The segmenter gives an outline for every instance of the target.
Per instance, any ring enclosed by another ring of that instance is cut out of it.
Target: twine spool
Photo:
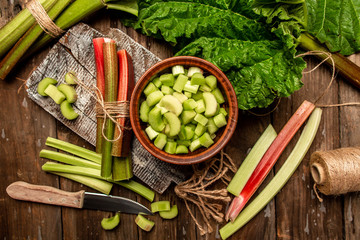
[[[360,146],[355,148],[342,148],[330,151],[319,151],[312,153],[310,161],[310,168],[311,174],[319,191],[326,195],[335,195],[344,194],[350,192],[360,191]]]

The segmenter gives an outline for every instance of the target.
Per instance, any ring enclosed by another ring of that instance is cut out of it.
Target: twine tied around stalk
[[[193,165],[194,173],[191,178],[186,181],[181,183],[174,188],[176,195],[184,200],[187,209],[199,230],[201,235],[213,232],[210,222],[210,218],[212,218],[221,224],[225,215],[221,212],[223,205],[218,202],[223,202],[227,203],[231,201],[231,199],[228,195],[226,188],[224,188],[217,190],[207,189],[212,185],[220,180],[227,185],[230,182],[231,178],[228,174],[228,170],[234,173],[238,170],[231,157],[222,150],[220,154],[220,158],[214,158],[211,160],[206,162],[204,167],[200,169],[199,165]],[[190,208],[188,202],[193,202],[199,210],[203,219],[205,222],[206,226],[201,225]]]
[[[49,35],[54,38],[58,37],[64,33],[65,33],[65,31],[58,27],[52,20],[49,16],[44,8],[38,0],[32,0],[26,4],[26,7],[33,16],[41,28]]]
[[[120,124],[117,120],[119,118],[128,118],[130,114],[129,111],[130,105],[130,101],[125,101],[105,102],[103,96],[101,92],[96,85],[93,85],[93,89],[91,89],[84,84],[81,80],[75,77],[74,81],[86,91],[95,99],[97,103],[95,109],[97,118],[104,118],[102,129],[102,135],[105,140],[109,142],[116,142],[121,138],[123,134],[123,130],[130,130],[132,127],[127,127]],[[108,139],[104,132],[107,118],[109,118],[116,126],[119,132],[118,136],[114,139]]]

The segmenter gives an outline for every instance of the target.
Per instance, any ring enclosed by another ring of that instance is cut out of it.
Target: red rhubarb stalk
[[[94,38],[93,41],[95,59],[96,67],[96,71],[97,87],[102,96],[104,97],[105,93],[105,85],[104,66],[103,45],[104,42],[115,42],[114,40],[107,38]],[[97,117],[97,124],[96,145],[96,152],[101,154],[102,150],[102,134],[103,118],[101,117]]]
[[[103,45],[104,67],[105,85],[105,91],[104,98],[105,102],[115,102],[117,98],[118,72],[118,60],[116,52],[116,44],[113,42],[104,42]],[[106,118],[105,123],[104,134],[107,139],[103,139],[102,148],[101,176],[107,179],[112,179],[112,157],[111,152],[112,146],[112,142],[108,140],[113,140],[114,134],[115,124],[110,118]]]
[[[119,80],[117,101],[130,101],[131,95],[135,85],[134,78],[134,74],[132,61],[131,56],[127,53],[125,49],[124,49],[117,52],[118,57],[119,61]],[[119,140],[113,143],[112,154],[114,156],[121,157],[125,157],[129,156],[132,133],[130,129],[130,122],[129,118],[121,117],[116,120],[120,125],[125,127],[121,129],[122,133],[120,136]],[[114,140],[118,137],[120,133],[119,128],[116,128],[115,131]]]
[[[289,120],[280,132],[268,149],[257,166],[241,192],[240,195],[234,198],[226,214],[225,218],[228,222],[228,220],[234,221],[242,209],[264,180],[284,150],[295,134],[303,124],[310,115],[316,106],[308,101],[304,101],[294,114]]]
[[[113,160],[112,175],[114,181],[119,181],[126,180],[130,179],[133,175],[132,170],[132,163],[130,155],[130,146],[132,137],[132,133],[130,129],[131,126],[129,118],[121,117],[116,120],[119,125],[125,127],[121,129],[121,135],[119,128],[115,129],[114,139],[120,137],[117,141],[113,143],[112,154],[114,156]],[[124,49],[117,52],[119,63],[119,81],[118,94],[117,101],[130,101],[131,95],[135,84],[133,66],[131,57]]]

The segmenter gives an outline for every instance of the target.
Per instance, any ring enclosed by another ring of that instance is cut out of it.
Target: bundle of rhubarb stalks
[[[278,134],[270,124],[256,143],[243,162],[233,178],[227,187],[228,192],[235,196],[226,213],[225,220],[232,220],[219,230],[222,239],[228,238],[248,222],[268,204],[287,182],[295,171],[305,156],[314,139],[320,123],[322,111],[320,108],[316,108],[314,104],[304,101]],[[247,204],[264,180],[284,150],[296,133],[309,117],[309,119],[306,125],[303,129],[299,139],[289,156],[276,174],[263,190],[248,204]]]
[[[16,15],[13,19],[0,29],[0,79],[3,81],[16,65],[20,61],[31,54],[35,52],[55,38],[59,37],[66,29],[72,26],[80,21],[84,18],[105,7],[109,9],[121,10],[137,16],[138,12],[137,1],[132,1],[102,0],[31,0],[29,5]],[[54,26],[50,23],[52,20],[57,31],[52,30]],[[39,13],[43,13],[48,17],[41,17]],[[30,13],[29,9],[32,9]],[[42,7],[44,12],[41,9]]]
[[[96,152],[102,154],[101,171],[101,176],[106,179],[110,179],[114,181],[118,181],[130,179],[133,175],[130,151],[130,145],[132,136],[129,115],[129,105],[130,97],[134,87],[134,74],[132,62],[130,55],[124,49],[117,51],[117,47],[114,40],[107,38],[95,38],[93,41],[97,74],[97,89],[98,102],[101,102],[97,106],[97,124],[96,147]]]

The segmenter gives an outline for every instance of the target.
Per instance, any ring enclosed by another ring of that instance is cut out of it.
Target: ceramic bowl
[[[233,134],[237,125],[238,113],[238,106],[235,92],[230,82],[224,73],[217,67],[213,64],[203,59],[189,56],[180,56],[166,59],[154,65],[146,71],[136,84],[130,102],[130,118],[133,131],[137,138],[145,149],[146,149],[154,156],[168,163],[183,165],[194,164],[202,162],[212,157],[221,151],[229,141]],[[195,151],[187,154],[182,154],[178,155],[174,154],[169,154],[164,151],[157,148],[147,136],[144,130],[147,126],[147,124],[142,122],[139,117],[139,109],[140,105],[145,99],[143,92],[144,89],[151,80],[157,75],[168,72],[171,72],[171,68],[176,65],[182,65],[186,68],[193,66],[198,67],[204,70],[204,75],[214,75],[218,80],[218,87],[222,92],[226,101],[222,106],[226,109],[228,113],[227,120],[228,122],[226,126],[219,129],[214,140],[214,144],[208,148],[202,147]]]

